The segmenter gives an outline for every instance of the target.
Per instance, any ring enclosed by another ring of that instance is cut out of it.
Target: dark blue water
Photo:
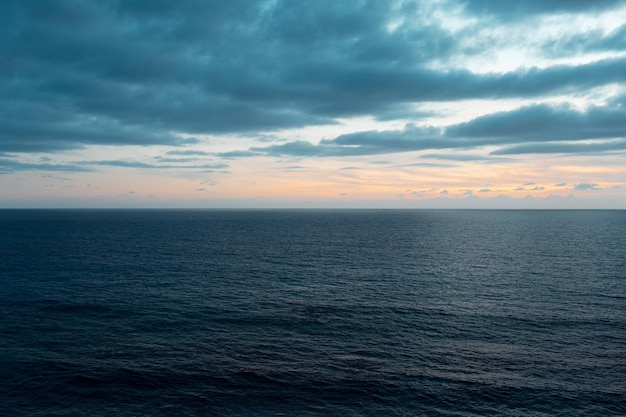
[[[0,416],[329,416],[626,416],[626,211],[143,211],[1,210],[0,215]]]

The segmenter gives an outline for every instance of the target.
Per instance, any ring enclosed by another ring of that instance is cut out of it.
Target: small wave
[[[617,299],[626,299],[626,295],[614,294],[597,294],[597,296],[601,297]]]

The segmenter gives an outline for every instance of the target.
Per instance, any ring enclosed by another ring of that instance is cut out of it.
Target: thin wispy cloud
[[[0,158],[0,174],[5,173],[11,173],[17,171],[29,170],[36,171],[50,171],[73,172],[88,172],[92,170],[81,165],[40,163],[32,163],[20,162],[15,160]]]

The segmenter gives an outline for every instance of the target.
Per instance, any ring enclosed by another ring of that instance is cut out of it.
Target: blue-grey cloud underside
[[[0,174],[5,174],[17,171],[49,171],[72,172],[87,172],[92,171],[92,169],[76,164],[61,164],[39,163],[27,163],[9,159],[0,158]]]
[[[210,164],[192,165],[178,164],[174,165],[158,164],[153,164],[136,161],[110,160],[101,160],[99,161],[85,161],[81,162],[81,165],[89,165],[110,166],[128,168],[139,168],[162,169],[178,168],[179,169],[209,169],[207,170],[225,169],[229,167],[229,165],[224,163]]]
[[[277,156],[283,155],[302,156],[352,156],[443,149],[468,149],[486,146],[505,146],[491,154],[493,155],[532,153],[591,153],[624,150],[626,145],[626,107],[622,106],[620,100],[613,101],[619,105],[594,106],[583,112],[568,106],[553,106],[542,104],[523,107],[513,111],[495,113],[441,129],[408,125],[403,130],[389,131],[367,131],[342,135],[332,139],[326,139],[317,144],[301,141],[263,147],[252,147],[245,151],[226,153],[221,156],[250,156],[262,154]],[[467,160],[473,157],[449,155],[447,159]],[[579,142],[597,140],[593,143]],[[429,155],[436,158],[441,156]]]
[[[452,66],[445,71],[433,69],[432,62],[459,54],[472,55],[449,30],[426,19],[420,21],[420,2],[364,1],[216,1],[182,0],[177,2],[69,0],[31,1],[6,0],[0,3],[0,57],[0,152],[50,152],[96,144],[117,145],[179,145],[193,143],[193,138],[184,139],[175,133],[199,134],[260,132],[286,128],[337,123],[337,118],[368,115],[385,121],[412,115],[411,103],[479,98],[532,98],[626,81],[626,57],[609,58],[581,65],[564,65],[500,73],[480,74]],[[370,134],[346,135],[318,145],[296,142],[242,151],[240,155],[266,153],[333,155],[387,153],[399,150],[456,148],[467,138],[477,138],[471,131],[497,131],[500,115],[493,115],[490,127],[485,119],[454,127],[444,137],[410,131],[387,134],[384,144]],[[537,1],[515,2],[482,1],[461,2],[467,14],[483,19],[516,19],[537,14],[607,10],[625,2]],[[622,30],[594,37],[593,43],[573,39],[554,54],[563,54],[568,48],[623,49]],[[550,135],[549,120],[559,118],[559,109],[535,108],[535,116],[549,118],[532,131],[508,133],[509,144]],[[410,13],[416,19],[403,23],[394,31],[388,31],[389,23]],[[603,115],[612,121],[610,111],[603,108]],[[466,140],[467,146],[475,146],[476,140]]]
[[[522,16],[538,14],[550,14],[556,11],[561,12],[572,12],[604,10],[625,3],[621,0],[596,0],[592,1],[584,0],[530,0],[513,2],[509,2],[498,0],[467,0],[463,2],[464,8],[472,13],[479,15],[486,15],[501,19],[518,19]]]

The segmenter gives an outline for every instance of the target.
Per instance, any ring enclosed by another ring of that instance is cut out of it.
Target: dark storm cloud
[[[319,0],[310,2],[233,0],[225,1],[180,0],[175,2],[139,0],[5,0],[0,3],[0,152],[51,152],[93,144],[124,145],[181,145],[195,142],[193,138],[183,139],[175,133],[202,134],[233,132],[250,134],[275,129],[337,123],[339,117],[366,115],[382,120],[424,116],[424,111],[412,111],[409,105],[422,101],[453,100],[469,98],[533,97],[626,81],[626,58],[609,59],[578,66],[557,66],[498,74],[478,74],[452,66],[445,71],[433,69],[433,62],[462,52],[458,38],[424,13],[424,3],[368,0],[354,1]],[[304,155],[332,155],[386,153],[413,149],[444,148],[434,137],[414,139],[414,132],[389,133],[386,145],[365,134],[341,137],[317,146],[297,141],[223,156],[265,153]],[[540,13],[605,9],[623,2],[498,2],[485,0],[465,3],[466,14],[510,19]],[[389,25],[410,16],[391,30]],[[612,42],[619,46],[618,33]]]

